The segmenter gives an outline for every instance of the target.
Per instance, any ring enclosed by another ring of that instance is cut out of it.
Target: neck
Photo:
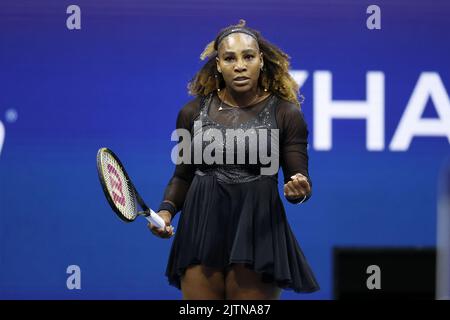
[[[252,104],[259,96],[259,92],[258,87],[255,87],[248,91],[244,92],[238,92],[231,90],[227,88],[224,88],[224,92],[222,100],[225,100],[225,102],[231,105],[236,106],[246,106]]]

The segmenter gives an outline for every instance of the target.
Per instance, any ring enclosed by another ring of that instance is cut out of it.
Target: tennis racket
[[[122,164],[116,155],[112,151],[107,148],[100,148],[97,154],[97,170],[101,185],[105,195],[111,207],[120,219],[126,222],[132,222],[140,215],[145,217],[148,221],[160,228],[165,228],[165,221],[151,209],[148,207],[140,196],[130,179]],[[137,210],[139,205],[142,210]]]

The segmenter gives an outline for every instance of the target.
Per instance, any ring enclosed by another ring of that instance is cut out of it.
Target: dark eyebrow
[[[252,49],[245,49],[247,50],[243,50],[242,53],[256,53],[256,50]],[[233,54],[236,52],[232,51],[225,51],[223,54],[223,55],[228,54]]]

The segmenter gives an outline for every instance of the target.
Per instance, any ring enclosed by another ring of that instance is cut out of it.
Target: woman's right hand
[[[164,229],[163,228],[159,228],[155,225],[150,222],[149,221],[148,227],[153,234],[158,237],[167,239],[168,238],[172,237],[174,233],[174,229],[171,225],[171,221],[172,217],[170,212],[166,210],[162,210],[156,213],[164,220],[166,225]]]

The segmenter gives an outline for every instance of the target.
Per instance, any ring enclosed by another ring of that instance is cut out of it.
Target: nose
[[[246,70],[246,65],[244,61],[240,59],[239,59],[236,64],[234,70],[235,68],[235,71],[241,72]]]

